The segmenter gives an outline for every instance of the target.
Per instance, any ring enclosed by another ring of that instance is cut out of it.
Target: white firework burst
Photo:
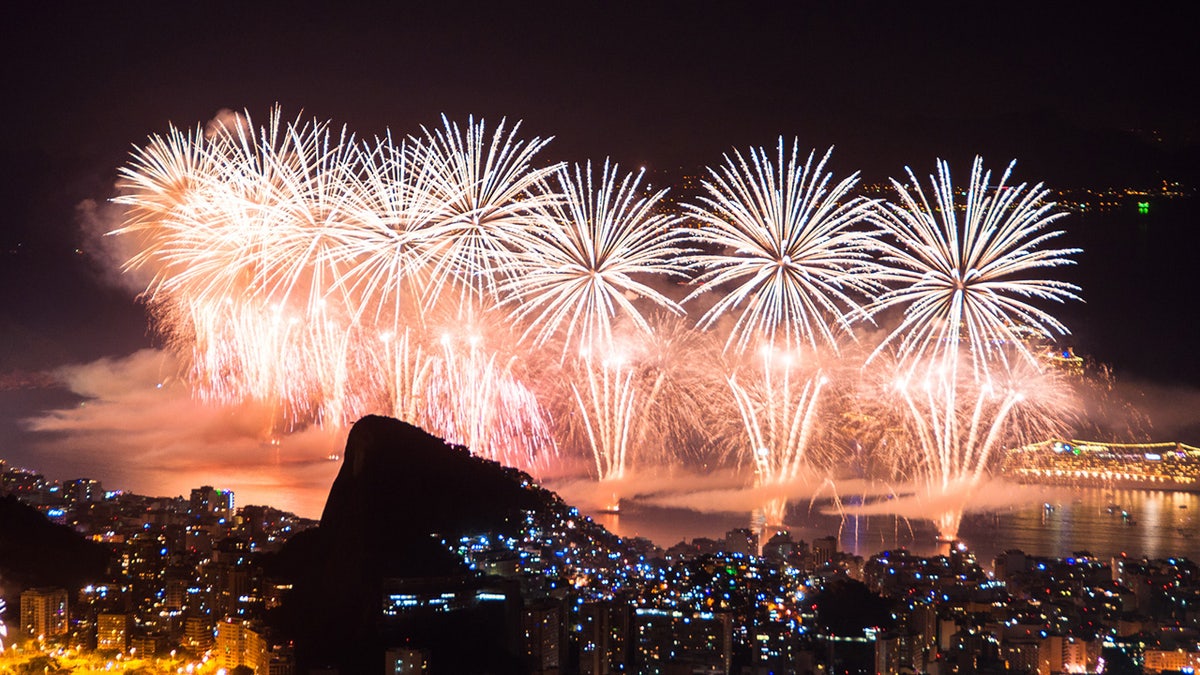
[[[433,263],[426,301],[433,302],[443,295],[449,282],[457,284],[462,297],[467,302],[496,300],[498,282],[518,274],[521,266],[514,256],[514,236],[536,222],[535,210],[557,200],[558,196],[549,190],[538,190],[562,165],[534,167],[533,158],[551,139],[534,138],[526,142],[518,137],[519,122],[506,132],[504,119],[488,136],[484,121],[470,118],[464,128],[443,118],[443,128],[432,130],[423,128],[424,138],[410,138],[410,163],[429,173],[426,191],[438,210],[432,220],[426,240]]]
[[[781,136],[773,160],[764,148],[752,148],[747,157],[736,151],[719,170],[709,168],[710,180],[703,183],[707,194],[698,205],[687,205],[688,212],[702,223],[693,236],[703,251],[691,258],[703,271],[697,279],[699,286],[687,300],[724,286],[733,287],[700,318],[701,327],[710,327],[725,315],[737,315],[726,345],[743,351],[756,339],[784,345],[835,346],[854,321],[867,317],[859,299],[877,289],[878,269],[868,254],[875,246],[874,230],[862,226],[868,217],[871,201],[849,196],[859,177],[856,173],[836,183],[824,169],[832,150],[814,163],[814,152],[802,162],[797,139],[788,153]]]
[[[1031,303],[1032,299],[1057,303],[1079,299],[1077,285],[1038,277],[1042,270],[1071,264],[1075,248],[1045,248],[1045,244],[1063,233],[1047,228],[1064,214],[1056,211],[1043,186],[1007,185],[1014,163],[1010,163],[997,184],[991,185],[991,171],[984,171],[982,158],[976,157],[961,208],[956,202],[948,163],[938,160],[936,177],[929,177],[934,199],[932,204],[909,169],[910,187],[892,180],[901,200],[880,206],[877,221],[888,233],[883,258],[895,287],[878,298],[875,311],[896,306],[904,307],[904,318],[874,352],[893,346],[902,360],[920,361],[927,358],[957,363],[959,346],[969,349],[976,376],[983,376],[991,363],[1005,360],[1014,350],[1032,361],[1035,357],[1025,345],[1023,331],[1032,330],[1046,337],[1067,333],[1067,328],[1052,315]]]
[[[682,307],[647,282],[656,277],[685,277],[686,268],[681,258],[688,250],[682,245],[678,217],[658,210],[666,190],[649,193],[641,189],[642,171],[620,176],[618,167],[607,162],[596,178],[590,163],[557,173],[556,184],[563,197],[544,206],[540,227],[525,229],[517,237],[521,250],[518,256],[520,273],[511,277],[503,289],[517,305],[513,318],[527,321],[526,337],[533,336],[534,345],[542,345],[555,336],[561,337],[564,349],[601,347],[612,343],[612,325],[622,316],[646,334],[652,330],[635,301],[641,301],[682,315]]]

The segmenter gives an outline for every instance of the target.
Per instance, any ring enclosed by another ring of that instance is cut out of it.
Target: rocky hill
[[[380,622],[384,584],[398,579],[449,580],[474,576],[441,541],[456,541],[461,535],[483,532],[516,534],[525,511],[550,509],[562,503],[555,494],[535,486],[527,474],[472,455],[467,449],[450,445],[414,426],[389,418],[371,416],[358,421],[349,433],[342,467],[332,486],[318,527],[295,536],[267,569],[294,583],[295,590],[286,602],[275,627],[294,637],[300,666],[334,665],[344,672],[375,672],[383,649],[390,645]],[[514,654],[506,645],[493,645],[496,654],[479,657],[494,672],[516,671],[516,665],[504,665]],[[450,640],[465,640],[468,636],[444,636]],[[473,650],[487,650],[477,639]]]

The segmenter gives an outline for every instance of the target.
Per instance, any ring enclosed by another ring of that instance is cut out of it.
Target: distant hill
[[[47,586],[73,588],[103,577],[108,563],[109,551],[105,546],[87,540],[69,528],[52,522],[34,508],[23,504],[13,496],[0,497],[0,590],[13,596],[23,589]]]
[[[299,664],[335,664],[344,672],[373,672],[379,668],[376,657],[385,646],[379,627],[384,579],[443,579],[468,576],[469,572],[440,542],[483,531],[517,535],[524,511],[548,509],[562,501],[553,493],[534,486],[532,479],[523,472],[471,455],[467,449],[450,445],[414,426],[389,418],[370,416],[358,421],[349,433],[342,467],[332,486],[319,526],[293,537],[275,559],[267,561],[268,572],[294,581],[295,589],[277,618],[277,628],[295,637]]]

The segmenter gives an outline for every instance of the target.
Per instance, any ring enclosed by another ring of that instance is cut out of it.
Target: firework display
[[[824,172],[831,150],[814,166],[812,153],[801,165],[799,140],[794,141],[789,155],[781,137],[774,164],[765,148],[751,149],[748,160],[736,151],[720,170],[709,169],[710,180],[704,183],[706,195],[687,210],[703,225],[695,233],[705,252],[693,258],[700,272],[692,297],[729,285],[734,287],[699,319],[701,327],[711,327],[721,316],[738,315],[728,339],[741,350],[758,341],[784,345],[837,345],[840,333],[850,333],[853,320],[867,317],[860,303],[862,297],[882,287],[876,281],[879,271],[868,253],[875,245],[873,232],[862,227],[873,203],[849,194],[859,178],[856,173],[831,186],[832,174]]]
[[[882,259],[893,287],[879,298],[875,311],[894,306],[904,307],[904,318],[880,344],[876,353],[893,346],[903,358],[955,365],[961,352],[970,355],[976,377],[986,377],[989,365],[1016,352],[1028,360],[1035,360],[1026,339],[1029,332],[1048,338],[1067,333],[1066,327],[1047,312],[1029,303],[1029,299],[1058,302],[1078,299],[1078,287],[1068,283],[1040,278],[1033,273],[1041,269],[1070,264],[1077,249],[1043,249],[1044,244],[1063,233],[1046,229],[1064,214],[1054,210],[1042,185],[1006,185],[1014,165],[1010,164],[997,184],[991,184],[991,171],[984,172],[981,158],[976,157],[961,209],[956,201],[948,163],[937,162],[937,178],[930,177],[935,199],[932,205],[910,169],[911,188],[892,179],[901,201],[878,208],[876,219],[889,235]]]
[[[944,355],[935,366],[926,362],[917,369],[897,360],[868,369],[866,376],[875,380],[862,386],[863,404],[884,431],[875,440],[892,448],[885,460],[892,462],[887,472],[917,486],[919,495],[926,503],[942,537],[954,539],[970,494],[985,480],[1005,449],[1038,439],[1058,437],[1066,432],[1073,416],[1070,389],[1063,372],[1023,360],[993,365],[986,380],[974,378],[946,365]],[[971,357],[965,353],[957,356],[961,361]]]
[[[955,537],[968,494],[981,483],[1000,449],[1063,432],[1073,408],[1062,403],[1063,385],[1053,369],[1042,363],[1032,344],[1066,332],[1066,327],[1047,312],[1029,303],[1030,299],[1053,302],[1078,299],[1076,285],[1038,277],[1039,270],[1070,264],[1077,249],[1042,248],[1061,233],[1046,228],[1064,214],[1054,211],[1043,186],[1007,185],[1014,164],[1010,164],[996,185],[979,157],[975,159],[961,209],[956,202],[948,162],[937,162],[937,178],[930,178],[936,200],[931,204],[910,169],[911,188],[892,180],[900,201],[884,204],[871,216],[886,232],[881,259],[891,288],[875,302],[875,311],[903,306],[903,318],[879,344],[868,360],[892,353],[893,392],[907,437],[901,445],[922,458],[917,475],[931,501],[945,502],[947,495],[962,495],[955,506],[942,507],[936,519],[942,536]]]
[[[750,149],[749,160],[736,151],[720,170],[709,170],[710,180],[704,183],[705,196],[688,211],[703,224],[695,236],[702,251],[692,258],[700,273],[692,297],[732,287],[700,318],[700,327],[712,327],[720,318],[736,315],[725,346],[736,354],[756,350],[762,355],[753,366],[735,361],[725,378],[749,443],[741,448],[753,461],[757,486],[771,488],[795,481],[810,465],[807,455],[821,393],[829,378],[818,368],[798,368],[798,364],[814,361],[819,347],[837,351],[841,339],[851,335],[853,321],[868,316],[860,303],[878,284],[879,269],[868,254],[875,246],[875,232],[863,226],[874,203],[849,195],[857,180],[857,173],[831,185],[833,174],[824,172],[831,150],[814,164],[815,152],[801,164],[799,139],[792,142],[790,154],[780,137],[773,160],[765,148]],[[761,507],[768,524],[782,524],[786,501],[773,496]]]
[[[519,238],[520,273],[505,286],[514,304],[513,319],[527,324],[526,337],[532,336],[534,347],[555,341],[576,363],[571,389],[600,480],[619,480],[624,476],[634,435],[648,410],[653,389],[645,390],[638,372],[641,368],[636,341],[653,331],[639,307],[655,307],[682,314],[681,306],[647,283],[657,276],[686,278],[679,219],[656,209],[666,191],[641,194],[642,172],[619,177],[619,168],[606,162],[596,178],[591,164],[560,172],[553,187],[561,197],[544,209],[541,225]],[[623,321],[634,334],[616,339],[613,330]]]
[[[1042,186],[1008,185],[1012,165],[995,185],[977,158],[961,209],[957,204],[947,163],[938,162],[931,203],[912,174],[893,203],[856,196],[857,173],[837,181],[827,168],[832,154],[802,153],[799,140],[732,154],[702,182],[702,193],[677,211],[637,173],[622,173],[616,165],[538,163],[547,139],[521,139],[518,125],[450,122],[413,136],[363,141],[326,123],[284,119],[277,109],[261,127],[245,116],[152,137],[121,170],[119,203],[126,207],[126,223],[112,233],[131,249],[124,269],[145,277],[144,299],[166,346],[183,356],[198,397],[215,401],[258,401],[275,411],[273,434],[312,424],[341,427],[370,412],[397,416],[504,463],[534,470],[560,456],[587,457],[598,480],[618,482],[636,465],[707,452],[751,469],[756,487],[780,489],[810,474],[834,479],[849,456],[837,422],[851,402],[868,409],[874,429],[856,431],[870,446],[881,481],[912,482],[929,492],[967,491],[992,470],[999,450],[1063,427],[1066,385],[1039,360],[1029,340],[1067,332],[1042,305],[1076,299],[1079,288],[1039,274],[1069,262],[1074,249],[1044,247],[1061,232],[1047,229],[1059,217]],[[788,512],[786,495],[763,505],[769,521],[782,523]],[[943,533],[953,534],[962,512],[936,516]]]

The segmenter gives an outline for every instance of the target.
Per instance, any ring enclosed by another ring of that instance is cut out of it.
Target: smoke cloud
[[[1134,380],[1118,381],[1116,390],[1121,398],[1131,401],[1141,409],[1147,411],[1152,429],[1153,440],[1163,442],[1175,441],[1200,446],[1200,388],[1181,385],[1166,385]]]
[[[225,134],[236,135],[239,130],[244,133],[249,133],[251,129],[249,122],[243,113],[227,108],[222,108],[215,113],[214,117],[205,124],[204,131],[204,138],[209,139]]]
[[[151,495],[180,495],[204,484],[233,490],[238,504],[267,504],[308,517],[318,517],[340,464],[327,458],[344,447],[345,433],[312,428],[278,436],[272,434],[272,414],[268,407],[256,404],[218,405],[194,399],[187,384],[178,378],[178,364],[170,354],[156,350],[142,350],[129,356],[62,368],[58,374],[67,387],[85,400],[75,407],[50,411],[25,422],[29,430],[39,432],[38,453],[49,466],[38,467],[51,473],[56,465],[78,475],[101,479],[106,486]]]
[[[94,263],[94,268],[103,282],[111,286],[123,289],[135,296],[145,290],[153,273],[147,269],[123,271],[123,266],[137,252],[133,238],[108,236],[112,232],[123,226],[125,215],[124,207],[109,201],[86,199],[76,205],[76,218],[80,231],[84,251]]]

